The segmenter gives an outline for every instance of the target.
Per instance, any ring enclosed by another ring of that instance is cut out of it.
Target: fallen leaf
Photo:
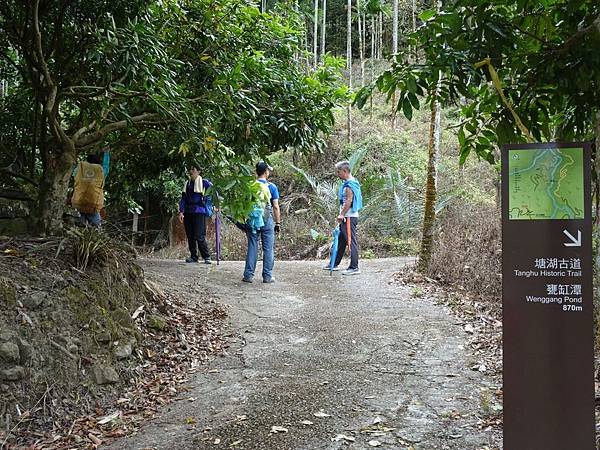
[[[101,445],[102,443],[102,441],[93,434],[92,433],[88,433],[88,438],[97,446]]]
[[[218,438],[216,438],[213,443],[215,445],[216,445],[220,444],[221,440]]]
[[[334,442],[343,441],[341,440],[352,442],[356,441],[355,440],[355,438],[344,434],[339,434],[332,438],[330,439]]]
[[[308,420],[303,420],[301,423],[304,425],[313,425],[313,422],[312,422]]]
[[[372,447],[378,447],[382,445],[383,444],[379,441],[375,440],[370,440],[369,442],[368,440],[368,445]]]
[[[97,421],[97,424],[102,425],[106,424],[120,417],[121,415],[121,411],[117,411],[113,413],[108,415],[101,418]]]
[[[319,411],[319,412],[312,414],[316,417],[323,418],[328,417],[332,417],[328,414],[323,412],[324,411]]]
[[[145,306],[143,305],[141,305],[135,310],[131,317],[134,321],[143,311]]]
[[[487,367],[485,364],[481,363],[481,364],[473,366],[470,370],[482,372],[483,373],[487,371]]]
[[[464,330],[468,333],[473,334],[475,331],[474,327],[470,324],[466,324],[468,325],[465,325]]]
[[[280,426],[272,426],[270,432],[271,433],[277,434],[278,433],[287,433],[288,431],[288,429]]]

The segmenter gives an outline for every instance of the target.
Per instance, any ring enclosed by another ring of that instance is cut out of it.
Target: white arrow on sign
[[[577,238],[574,237],[569,231],[565,229],[563,232],[571,241],[572,242],[568,242],[564,243],[564,246],[569,247],[581,247],[581,232],[579,229],[577,232]]]

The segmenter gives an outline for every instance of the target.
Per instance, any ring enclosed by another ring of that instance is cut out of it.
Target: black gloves
[[[279,233],[281,229],[281,225],[280,223],[276,223],[274,229],[275,233]]]

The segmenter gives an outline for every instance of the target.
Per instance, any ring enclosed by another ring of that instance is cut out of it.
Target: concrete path
[[[479,430],[476,425],[486,397],[481,391],[491,387],[492,381],[470,369],[474,363],[465,347],[467,335],[446,309],[425,298],[412,298],[409,288],[389,283],[392,273],[407,263],[407,259],[361,261],[362,275],[344,278],[336,271],[332,277],[315,262],[277,262],[275,273],[278,282],[269,285],[258,282],[247,284],[241,282],[243,262],[224,262],[220,266],[188,265],[173,261],[143,261],[147,276],[167,289],[179,291],[193,301],[216,296],[220,303],[230,305],[228,331],[231,346],[228,355],[216,358],[193,378],[186,399],[170,405],[136,435],[113,443],[111,449],[226,449],[267,450],[367,449],[374,448],[412,450],[452,449],[459,450],[499,449],[500,437],[490,431]]]

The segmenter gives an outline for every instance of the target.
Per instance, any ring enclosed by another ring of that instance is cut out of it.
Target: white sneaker
[[[356,269],[348,269],[341,271],[342,275],[350,276],[351,275],[357,275],[361,273],[359,269],[358,268]]]

